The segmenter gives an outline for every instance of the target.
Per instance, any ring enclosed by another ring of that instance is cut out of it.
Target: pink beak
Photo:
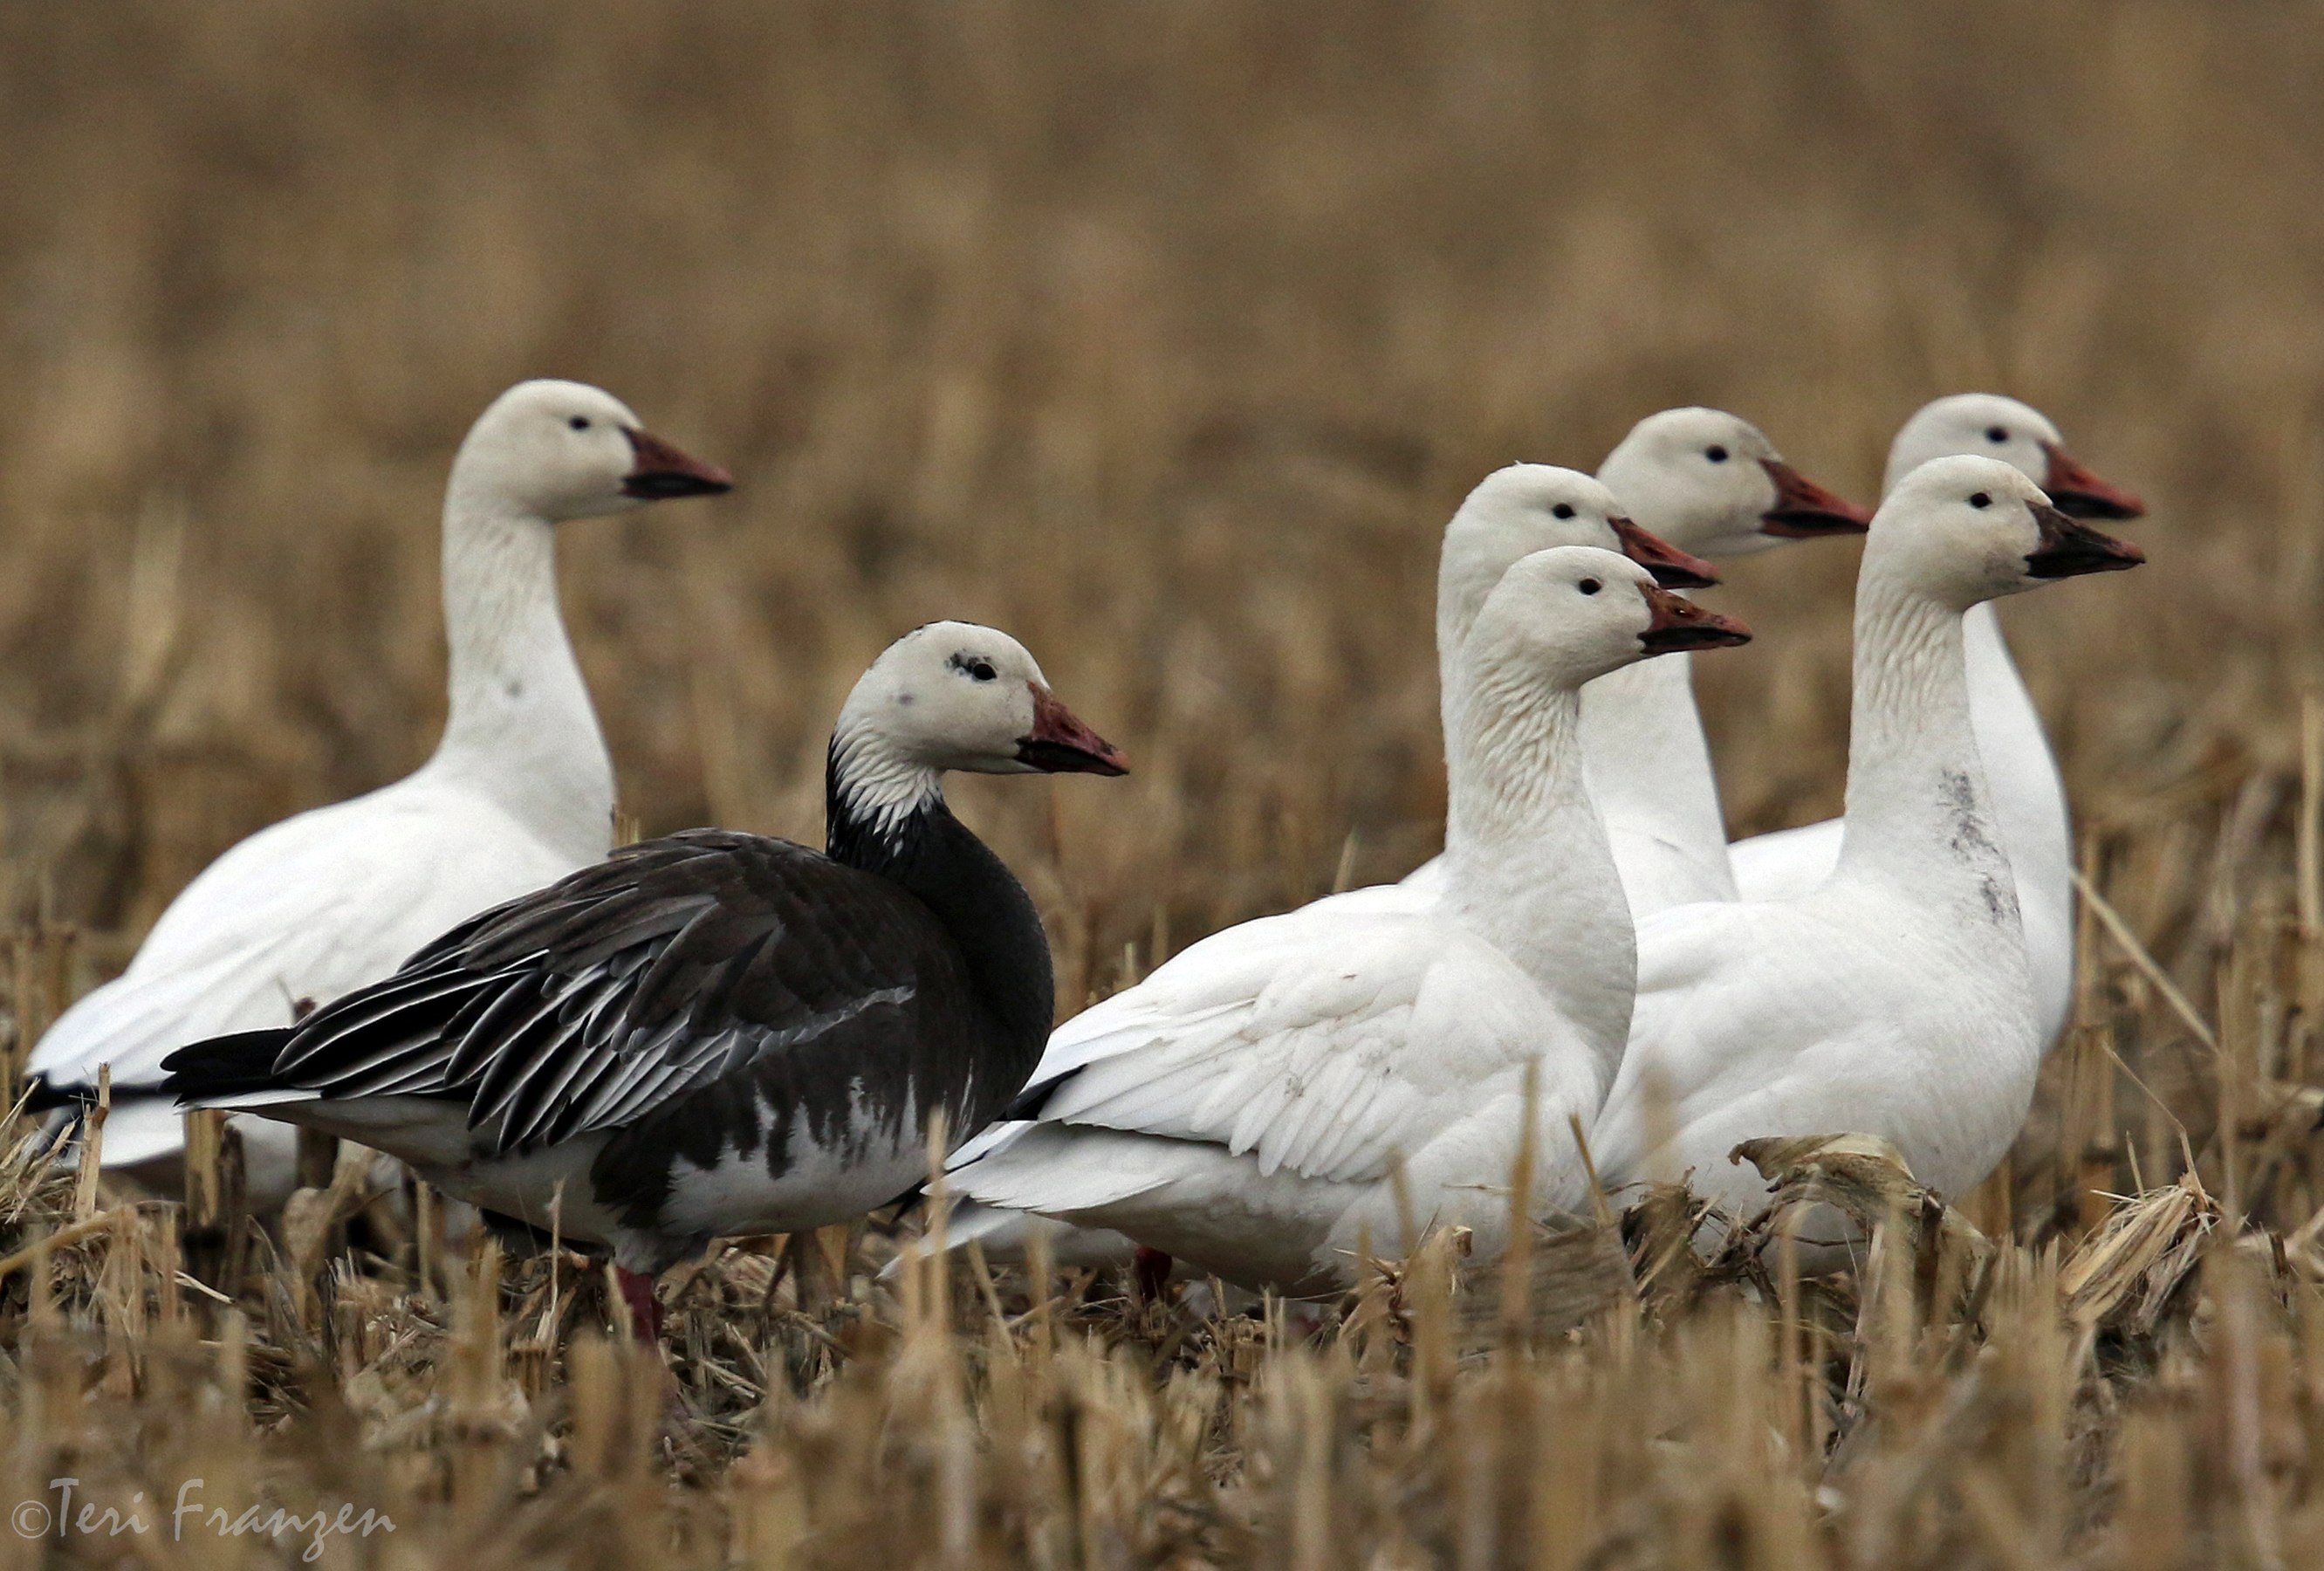
[[[639,499],[654,500],[724,493],[733,487],[732,476],[721,467],[693,457],[676,446],[642,430],[624,429],[637,464],[623,481],[622,494]]]
[[[1775,504],[1764,513],[1760,533],[1783,538],[1811,538],[1831,534],[1859,534],[1868,531],[1872,514],[1815,483],[1780,459],[1761,459],[1761,464],[1776,487]]]
[[[1649,626],[1639,634],[1640,644],[1652,654],[1743,644],[1752,637],[1749,628],[1738,620],[1711,612],[1659,586],[1646,585],[1639,587],[1653,613]]]
[[[2146,559],[2138,546],[2106,534],[2054,507],[2034,504],[2032,509],[2040,534],[2039,544],[2026,559],[2031,576],[2046,579],[2125,569],[2143,564]]]
[[[1715,586],[1719,580],[1715,569],[1710,562],[1683,551],[1627,518],[1618,516],[1608,519],[1626,556],[1649,571],[1657,584],[1669,588],[1699,588]]]
[[[1034,721],[1031,732],[1019,742],[1017,759],[1043,772],[1087,772],[1111,776],[1126,775],[1130,765],[1125,755],[1081,721],[1042,686],[1029,683],[1034,701]]]
[[[2147,509],[2140,497],[2099,477],[2056,444],[2042,443],[2047,461],[2047,473],[2043,488],[2060,510],[2077,517],[2126,521],[2143,515]]]

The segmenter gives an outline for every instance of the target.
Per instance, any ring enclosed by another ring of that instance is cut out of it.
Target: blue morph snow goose
[[[1123,756],[1056,701],[1031,655],[1003,633],[948,621],[908,633],[871,666],[844,705],[827,752],[827,850],[712,828],[649,841],[446,932],[392,976],[323,1008],[296,1028],[228,1037],[171,1055],[170,1088],[189,1104],[242,1108],[355,1140],[401,1158],[449,1194],[546,1231],[554,1207],[564,1236],[609,1245],[641,1327],[657,1324],[650,1278],[721,1234],[799,1230],[845,1219],[896,1197],[926,1173],[926,1123],[939,1109],[955,1140],[973,1134],[1017,1096],[1040,1054],[1054,1015],[1049,951],[1031,901],[1004,864],[949,811],[940,784],[945,772],[1124,773]]]
[[[41,1038],[28,1061],[45,1102],[90,1095],[108,1062],[115,1101],[102,1145],[105,1163],[159,1178],[180,1151],[181,1118],[159,1088],[161,1058],[171,1049],[226,1032],[290,1024],[300,1012],[390,974],[412,950],[465,917],[600,859],[610,846],[615,789],[610,760],[558,612],[554,558],[557,524],[622,512],[650,501],[726,492],[729,476],[647,433],[628,407],[603,390],[576,383],[539,379],[510,388],[478,417],[453,460],[442,518],[443,604],[449,645],[449,717],[436,753],[411,776],[363,796],[300,814],[239,842],[205,869],[167,908],[124,974],[79,1000]],[[245,1123],[253,1200],[278,1204],[291,1184],[293,1141]]]

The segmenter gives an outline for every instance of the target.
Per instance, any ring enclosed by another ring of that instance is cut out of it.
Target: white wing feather
[[[1699,1189],[1742,1206],[1766,1192],[1755,1174],[1727,1160],[1735,1143],[1758,1136],[1864,1131],[1898,1137],[1885,1108],[1915,1110],[1916,1122],[1942,1086],[1917,1085],[1915,1034],[1927,1034],[1918,993],[1884,986],[1878,935],[1795,905],[1720,902],[1673,908],[1641,923],[1639,985],[1628,1051],[1591,1138],[1605,1181],[1611,1185],[1673,1178],[1690,1167]],[[1655,1150],[1657,1135],[1674,1136],[1671,1144]]]
[[[1740,899],[1746,902],[1791,900],[1812,892],[1830,877],[1837,865],[1844,821],[1834,818],[1754,836],[1729,845],[1729,860]]]
[[[158,1082],[161,1058],[178,1048],[215,1035],[290,1024],[301,1000],[320,1003],[388,975],[412,952],[468,915],[573,871],[569,860],[542,845],[489,802],[421,777],[287,819],[236,845],[213,863],[171,902],[124,975],[82,998],[42,1037],[26,1066],[63,1085],[92,1083],[100,1062],[111,1062],[116,1086]]]
[[[1349,913],[1319,906],[1232,929],[1185,951],[1143,983],[1060,1028],[1034,1082],[1064,1078],[1041,1109],[1042,1124],[1091,1125],[1214,1146],[1255,1157],[1262,1176],[1282,1169],[1332,1183],[1383,1178],[1396,1152],[1425,1141],[1470,1087],[1542,1051],[1555,1011],[1529,978],[1497,950],[1451,922],[1395,914]],[[1022,1145],[1022,1134],[994,1137],[963,1160]]]

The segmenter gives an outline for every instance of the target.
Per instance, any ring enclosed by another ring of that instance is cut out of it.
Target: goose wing
[[[1451,922],[1396,913],[1313,912],[1312,909],[1235,928],[1185,951],[1147,980],[1059,1028],[1017,1114],[1044,1124],[1093,1126],[1215,1146],[1255,1157],[1262,1175],[1284,1169],[1317,1180],[1362,1182],[1385,1177],[1396,1154],[1425,1144],[1471,1086],[1539,1052],[1553,1006],[1501,953]],[[998,1160],[1012,1141],[1004,1135],[963,1151],[962,1161],[989,1152]],[[977,1195],[978,1179],[969,1165],[962,1187]]]
[[[493,1152],[528,1149],[633,1123],[691,1091],[779,1058],[814,1057],[843,1077],[857,1071],[867,1032],[892,1039],[901,1017],[921,1024],[905,1035],[940,1049],[942,1033],[925,1029],[933,993],[958,1007],[966,990],[964,967],[927,908],[890,883],[788,842],[721,830],[696,830],[624,848],[605,862],[465,922],[420,952],[393,976],[316,1014],[283,1046],[273,1068],[277,1081],[328,1098],[425,1095],[466,1101],[467,1123]]]
[[[1626,1055],[1591,1137],[1603,1176],[1610,1185],[1674,1177],[1690,1166],[1706,1190],[1729,1183],[1728,1151],[1738,1141],[1761,1134],[1821,1132],[1860,1123],[1865,1085],[1901,1059],[1911,1033],[1907,1001],[1871,996],[1848,980],[1849,958],[1878,938],[1791,905],[1720,902],[1670,908],[1639,924],[1639,988]]]
[[[1730,862],[1740,899],[1747,901],[1768,901],[1796,898],[1812,891],[1829,878],[1836,866],[1842,836],[1843,819],[1834,818],[1759,835],[1732,844],[1729,848]]]
[[[110,1062],[116,1087],[159,1086],[161,1059],[175,1048],[227,1033],[289,1025],[304,1011],[388,975],[411,952],[464,916],[568,872],[571,863],[533,841],[503,815],[455,812],[438,797],[408,781],[355,799],[300,814],[240,842],[203,871],[169,906],[124,974],[81,998],[41,1038],[26,1067],[59,1086],[93,1084],[99,1062]]]

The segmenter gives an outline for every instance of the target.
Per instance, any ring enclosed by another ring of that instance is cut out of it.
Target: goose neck
[[[610,759],[562,621],[557,593],[553,526],[547,521],[475,497],[456,485],[447,504],[443,538],[443,599],[449,652],[449,715],[433,767],[485,789],[535,831],[583,863],[603,855],[609,846],[614,794]]]
[[[845,723],[831,736],[826,762],[826,851],[834,859],[871,871],[882,871],[893,847],[904,837],[909,826],[923,815],[944,808],[940,772],[908,755],[871,722]]]
[[[1054,984],[1047,937],[1029,897],[1004,863],[948,810],[938,772],[905,755],[870,725],[834,733],[826,764],[826,853],[833,860],[895,883],[928,907],[964,959],[971,984],[999,1026],[1007,1062],[993,1067],[1010,1095],[1030,1072],[1054,1021]]]
[[[1538,691],[1489,666],[1468,671],[1449,749],[1448,850],[1456,845],[1493,856],[1526,841],[1535,830],[1564,823],[1577,805],[1587,809],[1579,761],[1580,698],[1574,689]]]
[[[1855,623],[1854,684],[1841,873],[1886,881],[1911,890],[1916,901],[2013,930],[2018,926],[2017,901],[1971,721],[1961,612],[1867,571],[1860,585]]]
[[[1724,863],[1726,837],[1715,777],[1692,684],[1691,655],[1676,653],[1638,662],[1604,675],[1584,687],[1582,696],[1582,739],[1589,792],[1609,822],[1637,827],[1688,849],[1713,866]]]
[[[2010,653],[1994,604],[1973,606],[1962,624],[1972,722],[2003,836],[2024,896],[2030,885],[2041,885],[2043,897],[2056,903],[2070,903],[2070,885],[2065,873],[2072,859],[2070,818],[2064,788],[2038,711]]]
[[[1633,927],[1601,822],[1585,787],[1580,750],[1581,698],[1572,688],[1543,689],[1539,682],[1483,663],[1471,667],[1462,716],[1449,751],[1448,858],[1452,913],[1528,973],[1599,1048],[1609,1076],[1627,1034],[1636,981]]]
[[[1448,771],[1453,742],[1461,728],[1464,690],[1468,679],[1466,646],[1482,600],[1482,592],[1471,593],[1467,587],[1456,581],[1449,568],[1441,573],[1436,629],[1436,645],[1439,658],[1440,725],[1447,753]]]

